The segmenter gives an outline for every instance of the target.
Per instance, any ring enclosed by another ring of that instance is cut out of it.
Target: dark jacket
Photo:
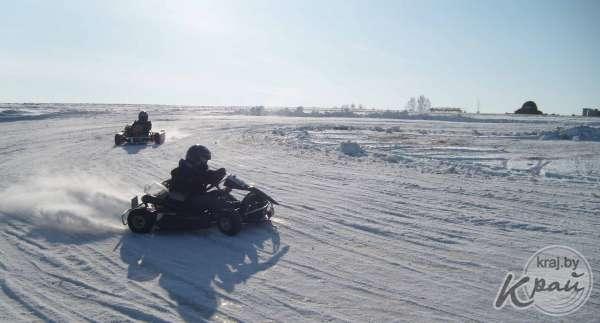
[[[226,169],[222,168],[215,170],[210,170],[207,164],[194,166],[189,162],[183,159],[179,160],[179,166],[171,171],[172,176],[170,190],[178,192],[188,194],[205,193],[209,185],[216,184],[222,180],[226,173]]]
[[[151,130],[152,126],[151,122],[149,121],[141,121],[137,120],[131,125],[130,130],[130,136],[147,136]]]

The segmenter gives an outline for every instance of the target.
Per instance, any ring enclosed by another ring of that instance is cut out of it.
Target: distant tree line
[[[427,113],[431,108],[431,103],[429,99],[422,94],[417,98],[411,97],[403,110],[367,110],[363,105],[347,104],[322,111],[315,108],[310,108],[310,112],[306,112],[304,107],[300,106],[293,108],[287,108],[269,111],[265,110],[265,106],[255,106],[248,109],[241,109],[234,112],[237,114],[254,115],[252,116],[272,115],[302,117],[335,117],[356,118],[360,117],[377,118],[406,118],[409,114],[420,113]]]
[[[429,99],[423,95],[420,95],[416,100],[415,97],[411,97],[407,103],[405,107],[406,111],[411,112],[423,113],[428,112],[431,108],[432,107],[431,103]]]

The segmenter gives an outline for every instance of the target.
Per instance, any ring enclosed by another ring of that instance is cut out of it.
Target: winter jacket
[[[149,121],[142,121],[136,120],[132,125],[130,128],[131,136],[147,136],[151,130],[152,126],[151,122]]]
[[[179,162],[179,166],[171,171],[172,178],[171,181],[171,190],[188,195],[189,194],[204,193],[207,191],[208,185],[216,184],[222,180],[226,173],[226,169],[222,168],[215,170],[210,170],[207,164],[195,166],[182,158]]]

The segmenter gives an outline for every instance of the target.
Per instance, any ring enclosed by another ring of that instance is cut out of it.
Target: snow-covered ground
[[[552,318],[531,308],[520,312],[508,306],[498,311],[491,305],[508,270],[519,274],[529,257],[540,248],[557,243],[574,248],[585,256],[600,281],[600,143],[584,136],[565,137],[566,129],[587,125],[597,130],[598,122],[593,119],[566,117],[471,116],[398,120],[273,117],[253,117],[221,113],[219,109],[186,107],[91,105],[1,105],[0,120],[0,321],[173,321],[230,320],[253,321],[554,321],[597,321],[600,317],[600,285],[595,283],[588,303],[566,318]],[[141,192],[144,185],[167,177],[190,144],[205,144],[213,151],[213,164],[256,184],[281,202],[272,225],[247,226],[237,237],[226,237],[215,229],[135,235],[121,225],[119,216],[132,196]],[[168,131],[165,145],[113,147],[113,136],[143,108],[149,112],[154,128]],[[359,144],[360,154],[347,154],[346,142]]]

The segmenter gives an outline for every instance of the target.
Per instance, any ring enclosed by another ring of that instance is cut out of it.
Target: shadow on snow
[[[125,144],[123,145],[116,146],[114,147],[119,147],[126,151],[129,154],[136,154],[150,145],[146,144]]]
[[[212,318],[216,314],[222,319],[235,319],[220,311],[219,306],[221,301],[235,304],[235,296],[229,296],[239,283],[244,283],[254,275],[275,265],[289,250],[288,246],[280,247],[279,233],[274,226],[247,226],[239,235],[232,237],[225,236],[215,230],[204,230],[192,233],[160,233],[149,235],[126,234],[120,241],[120,254],[122,259],[128,266],[128,279],[140,282],[158,278],[159,285],[167,291],[171,300],[176,302],[178,314],[186,321],[198,321]]]

